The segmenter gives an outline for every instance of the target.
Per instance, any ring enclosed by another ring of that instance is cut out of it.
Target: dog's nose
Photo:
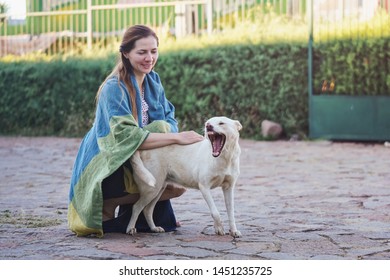
[[[206,130],[209,131],[213,131],[213,126],[211,124],[207,123],[206,124]]]

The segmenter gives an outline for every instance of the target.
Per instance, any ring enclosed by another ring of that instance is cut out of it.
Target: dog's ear
[[[243,128],[242,127],[241,123],[237,120],[234,121],[234,122],[238,131],[239,131]]]

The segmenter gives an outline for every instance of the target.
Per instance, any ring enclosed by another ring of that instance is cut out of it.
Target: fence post
[[[212,24],[213,23],[212,16],[212,0],[208,0],[206,4],[206,12],[207,30],[207,34],[210,35],[212,34],[213,27]]]
[[[187,34],[186,17],[186,5],[184,4],[176,4],[175,7],[175,34],[177,38],[181,38],[185,36]]]
[[[92,0],[87,0],[87,46],[88,50],[91,50],[92,48]]]
[[[308,111],[309,115],[308,118],[309,128],[310,130],[310,125],[312,112],[311,103],[312,103],[313,87],[313,33],[313,0],[308,0],[307,2],[308,4],[307,9],[308,17],[307,15],[308,21],[308,53],[308,106]]]
[[[311,96],[313,89],[313,80],[312,82],[313,76],[313,72],[312,74],[313,68],[313,64],[312,66],[313,58],[312,60],[313,52],[313,4],[313,0],[308,0],[308,9],[307,7],[308,15],[308,43],[308,77],[309,95]]]

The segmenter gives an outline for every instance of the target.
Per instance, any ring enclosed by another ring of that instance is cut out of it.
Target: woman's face
[[[158,57],[158,51],[157,40],[153,36],[149,36],[138,40],[135,42],[134,47],[130,52],[124,54],[126,58],[128,58],[133,68],[135,75],[144,75],[150,73],[157,61]]]

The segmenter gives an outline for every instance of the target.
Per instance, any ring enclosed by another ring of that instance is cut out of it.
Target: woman
[[[71,181],[70,198],[68,215],[69,227],[78,235],[95,234],[102,237],[104,232],[125,232],[128,223],[131,215],[131,206],[139,197],[137,189],[132,179],[129,159],[137,149],[151,149],[173,144],[190,144],[203,140],[202,136],[193,131],[178,132],[177,122],[174,115],[174,107],[166,98],[159,76],[153,70],[158,58],[158,38],[151,28],[141,25],[131,26],[125,33],[120,48],[120,58],[117,64],[99,88],[97,95],[97,106],[94,124],[81,143],[75,162]],[[169,199],[181,195],[185,188],[169,185],[155,208],[155,222],[167,231],[176,230],[176,220]],[[147,230],[145,223],[141,218],[136,225],[138,230]],[[118,205],[122,205],[118,216],[115,218],[115,210]]]

